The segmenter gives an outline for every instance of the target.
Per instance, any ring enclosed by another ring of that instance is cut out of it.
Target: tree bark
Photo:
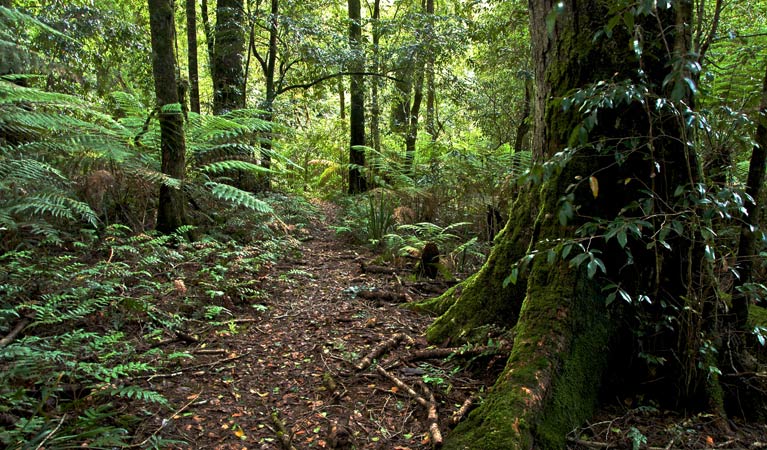
[[[485,266],[458,289],[419,306],[441,315],[426,332],[430,342],[459,342],[480,338],[488,324],[514,330],[514,346],[506,366],[484,403],[449,435],[444,447],[450,449],[476,448],[493,449],[563,448],[565,435],[592,415],[602,379],[609,366],[627,387],[650,378],[652,373],[665,380],[655,393],[660,399],[679,398],[682,403],[698,397],[707,386],[705,375],[686,368],[691,361],[677,355],[696,355],[698,347],[689,352],[688,325],[639,337],[645,351],[669,362],[657,367],[631,356],[635,337],[625,330],[671,320],[682,324],[682,311],[695,307],[692,288],[701,258],[691,230],[665,242],[674,249],[667,251],[654,240],[652,231],[644,230],[643,238],[621,244],[598,237],[606,230],[592,232],[585,237],[577,232],[583,225],[619,221],[645,221],[645,227],[657,230],[674,214],[675,190],[693,185],[698,176],[694,152],[686,146],[685,130],[669,108],[654,108],[654,98],[669,96],[661,89],[670,64],[684,54],[685,28],[676,26],[686,10],[682,4],[634,18],[641,27],[644,46],[641,63],[627,44],[634,37],[626,31],[614,30],[613,39],[595,39],[594,32],[605,26],[612,2],[605,0],[588,2],[545,0],[528,0],[536,79],[533,146],[535,160],[557,168],[547,175],[539,165],[540,185],[528,185],[512,207],[514,214],[499,237]],[[591,122],[574,106],[563,108],[563,100],[576,89],[596,89],[593,98],[636,85],[644,96],[601,110],[595,106]],[[605,265],[605,278],[589,275],[585,265],[575,264],[577,255],[563,256],[565,244],[587,244],[590,253],[575,251],[588,261],[595,257]],[[608,313],[605,285],[609,279],[633,296],[635,302],[624,308],[616,302]],[[651,300],[651,305],[636,300],[641,294]],[[559,152],[572,147],[572,155]],[[639,66],[645,79],[637,76]]]
[[[354,74],[350,78],[350,155],[349,182],[348,191],[351,195],[367,191],[367,182],[360,168],[365,166],[365,151],[357,147],[365,145],[365,112],[364,79],[362,75]],[[348,0],[349,34],[349,45],[354,54],[351,66],[352,72],[364,72],[364,57],[362,45],[361,9],[360,0]]]
[[[370,132],[372,147],[379,154],[381,149],[380,136],[380,113],[381,115],[379,95],[380,79],[376,77],[371,80],[371,105]],[[375,0],[374,3],[372,17],[372,26],[373,62],[371,72],[378,73],[381,67],[379,46],[380,46],[381,31],[380,16],[380,0]]]
[[[431,137],[432,141],[436,141],[438,132],[437,123],[436,95],[435,72],[435,64],[433,52],[429,52],[425,68],[426,74],[426,88],[427,92],[426,111],[426,123],[425,125],[426,131]],[[435,11],[434,0],[426,0],[426,15],[434,16]],[[433,27],[430,22],[428,33],[433,34]]]
[[[520,116],[519,124],[516,131],[514,144],[513,148],[515,153],[517,153],[525,150],[525,139],[530,129],[530,125],[529,120],[532,108],[533,84],[533,79],[529,77],[526,77],[525,82],[525,95],[523,103],[523,107]]]
[[[244,29],[244,15],[243,0],[217,0],[214,51],[211,70],[213,79],[213,113],[219,115],[233,110],[245,108],[245,98],[244,87],[245,83],[243,66],[245,38]]]
[[[753,265],[757,255],[757,245],[760,211],[760,198],[765,177],[765,166],[767,162],[767,67],[766,69],[759,111],[757,118],[757,127],[755,135],[755,145],[752,152],[746,186],[746,192],[753,201],[746,201],[746,212],[741,229],[737,256],[738,262],[738,275],[733,286],[732,301],[734,320],[734,329],[741,331],[746,331],[751,296],[746,291],[742,290],[747,284],[753,281]]]
[[[210,23],[210,17],[208,11],[208,4],[207,0],[200,0],[201,16],[204,34],[205,34],[207,51],[208,63],[209,67],[212,67],[214,58],[215,46],[215,36],[213,32],[213,28]]]
[[[190,110],[196,113],[200,113],[199,85],[198,54],[196,8],[196,0],[186,0],[187,35],[188,57],[188,65],[190,88]]]
[[[175,29],[172,0],[148,0],[151,34],[153,71],[161,131],[161,167],[163,173],[178,180],[183,180],[185,175],[185,146],[182,109],[179,103],[176,74],[176,62],[173,48]],[[183,192],[179,189],[163,184],[160,189],[157,222],[156,227],[159,232],[171,233],[186,223],[185,200]]]

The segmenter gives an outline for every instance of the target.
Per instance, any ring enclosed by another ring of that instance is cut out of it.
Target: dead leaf
[[[598,197],[599,191],[599,184],[597,178],[593,176],[589,176],[589,183],[592,194],[595,199]]]

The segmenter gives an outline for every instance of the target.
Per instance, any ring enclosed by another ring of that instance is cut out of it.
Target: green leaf
[[[555,249],[549,249],[547,253],[547,262],[548,264],[552,264],[554,263],[556,259],[557,253]]]
[[[562,253],[562,258],[565,259],[566,259],[570,252],[571,252],[573,244],[567,244],[563,246]]]
[[[628,10],[624,12],[623,17],[623,22],[630,33],[634,28],[635,23],[634,19],[634,15],[632,11]]]
[[[625,228],[622,228],[617,234],[617,239],[621,248],[625,248],[627,244],[627,239],[628,241],[627,234]]]
[[[509,284],[516,284],[518,280],[519,271],[518,267],[514,267],[511,272],[509,276],[503,281],[503,286],[504,288],[508,287]]]
[[[710,245],[706,245],[704,251],[704,255],[707,261],[714,261],[715,259],[715,252],[711,246]]]
[[[567,200],[563,202],[563,203],[559,210],[558,217],[560,224],[564,226],[567,225],[568,221],[573,217],[573,211],[572,204]]]
[[[596,274],[597,270],[601,270],[603,274],[606,273],[606,269],[602,261],[598,258],[594,258],[587,264],[587,274],[589,279],[593,279]]]
[[[591,255],[588,253],[582,253],[577,255],[571,260],[569,265],[574,268],[579,266]]]

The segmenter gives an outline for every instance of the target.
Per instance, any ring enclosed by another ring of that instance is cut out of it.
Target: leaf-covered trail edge
[[[141,435],[161,434],[163,438],[184,441],[191,448],[231,449],[346,448],[431,449],[429,411],[371,366],[358,371],[353,367],[376,346],[401,333],[407,339],[386,352],[380,360],[394,375],[412,386],[425,380],[435,396],[440,429],[445,433],[452,415],[465,400],[483,387],[481,382],[454,370],[455,364],[443,360],[405,361],[403,355],[428,346],[421,335],[432,318],[402,308],[399,304],[361,298],[359,290],[391,292],[412,301],[437,294],[446,284],[405,281],[409,273],[363,273],[361,267],[376,257],[368,248],[349,243],[328,226],[337,219],[338,207],[321,202],[322,213],[304,230],[299,251],[276,264],[261,277],[261,291],[267,295],[258,302],[267,308],[238,305],[232,308],[233,315],[226,327],[215,327],[196,336],[200,341],[191,348],[178,342],[178,351],[189,351],[195,358],[181,361],[177,369],[151,377],[150,386],[164,394],[179,411],[171,417],[156,416],[142,425]]]

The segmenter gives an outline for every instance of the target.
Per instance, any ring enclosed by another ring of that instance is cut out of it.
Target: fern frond
[[[147,108],[133,95],[125,92],[117,91],[110,94],[111,99],[115,102],[115,108],[126,116],[135,118],[143,116],[147,113]]]
[[[57,218],[70,220],[74,221],[79,220],[83,220],[95,226],[97,225],[98,219],[94,212],[87,203],[81,202],[59,193],[39,193],[26,197],[22,203],[14,205],[9,208],[9,212],[22,214],[27,213],[40,216],[47,215]]]
[[[207,164],[197,169],[201,171],[201,172],[215,174],[219,174],[235,170],[256,173],[272,173],[272,170],[250,162],[237,160],[226,160]]]
[[[251,193],[226,184],[213,182],[207,182],[205,185],[210,191],[212,195],[218,199],[228,202],[234,205],[240,206],[265,214],[273,214],[273,209],[267,203],[257,198]]]
[[[155,391],[144,389],[138,386],[132,385],[128,385],[110,389],[104,391],[105,394],[118,397],[137,400],[149,403],[153,403],[168,406],[168,400],[162,395]]]
[[[33,159],[17,159],[5,161],[0,166],[0,191],[5,186],[15,183],[24,185],[28,183],[51,183],[51,178],[62,181],[67,179],[60,171],[46,163]]]

